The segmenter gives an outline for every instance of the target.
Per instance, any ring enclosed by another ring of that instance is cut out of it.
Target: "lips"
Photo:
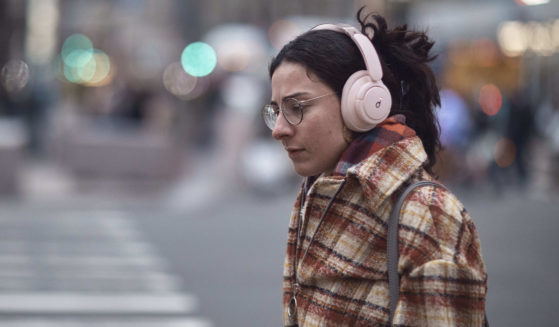
[[[285,147],[285,149],[288,153],[289,157],[292,159],[294,159],[303,153],[304,149],[302,148],[297,147],[293,147],[289,146],[291,147]]]

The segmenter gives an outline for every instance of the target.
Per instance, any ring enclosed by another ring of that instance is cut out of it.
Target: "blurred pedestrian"
[[[529,170],[527,167],[529,146],[534,133],[534,111],[528,98],[524,91],[519,89],[512,96],[510,103],[510,113],[508,117],[506,133],[507,137],[512,141],[516,149],[515,159],[513,165],[515,166],[518,179],[518,184],[522,187],[524,187],[529,177]]]
[[[404,25],[389,30],[385,19],[377,14],[362,15],[363,8],[356,14],[362,31],[343,25],[320,25],[294,39],[280,51],[270,64],[272,99],[262,110],[263,117],[274,138],[282,143],[296,172],[305,178],[291,214],[284,270],[283,301],[285,326],[384,326],[389,324],[389,286],[387,280],[387,221],[395,203],[406,187],[416,181],[434,181],[432,170],[440,143],[438,125],[432,109],[441,103],[434,74],[427,64],[435,58],[429,53],[433,44],[423,32],[411,31]],[[394,325],[449,326],[482,326],[484,322],[487,279],[478,236],[473,222],[461,203],[445,188],[429,185],[414,189],[403,205],[399,223],[398,250],[399,298],[393,319]]]

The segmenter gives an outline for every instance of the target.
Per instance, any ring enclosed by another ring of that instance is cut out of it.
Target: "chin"
[[[321,171],[318,169],[299,164],[293,164],[296,173],[301,176],[304,177],[316,176],[321,174]]]

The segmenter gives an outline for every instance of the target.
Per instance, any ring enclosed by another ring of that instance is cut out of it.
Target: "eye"
[[[296,99],[292,98],[290,98],[285,100],[284,105],[287,109],[288,110],[294,112],[301,111],[303,108],[304,107],[302,103]]]
[[[299,101],[295,100],[294,99],[293,108],[296,110],[302,110],[304,106]]]

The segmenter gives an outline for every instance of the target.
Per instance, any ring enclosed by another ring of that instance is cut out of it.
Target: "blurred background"
[[[260,107],[271,98],[266,65],[289,39],[321,22],[344,22],[356,25],[355,13],[362,5],[387,17],[391,26],[404,23],[415,29],[426,30],[435,41],[436,60],[432,64],[441,90],[442,106],[437,109],[444,147],[435,171],[455,191],[472,215],[480,235],[489,277],[487,311],[492,326],[553,326],[558,319],[559,286],[556,236],[559,207],[559,0],[494,0],[490,1],[396,0],[228,0],[0,0],[0,326],[280,326],[282,268],[289,214],[300,182],[280,146],[274,142],[260,118]]]

